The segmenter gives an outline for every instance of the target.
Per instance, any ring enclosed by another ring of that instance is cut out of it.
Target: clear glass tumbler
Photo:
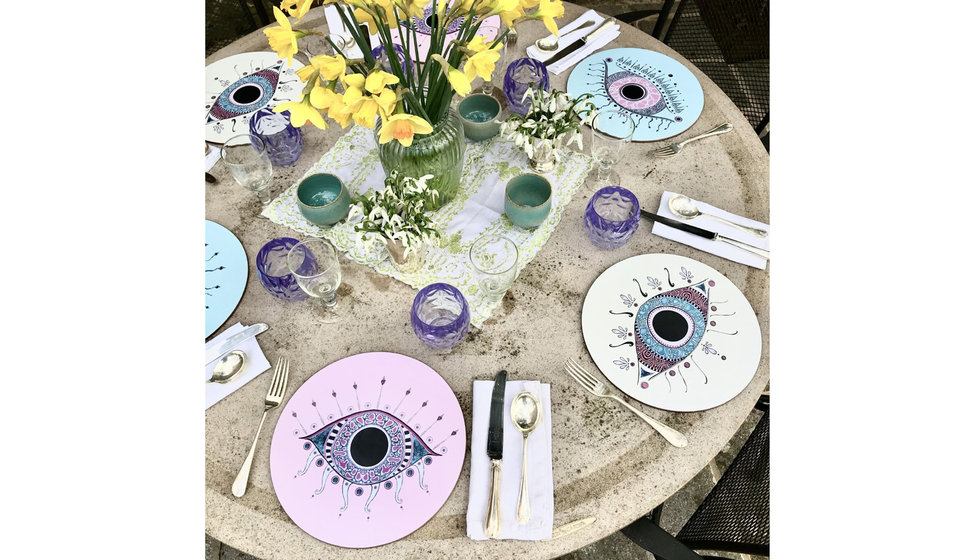
[[[464,338],[468,330],[470,319],[470,314],[466,300],[462,293],[452,285],[441,283],[435,283],[422,288],[415,298],[411,312],[411,320],[415,333],[424,344],[442,353],[447,353]]]
[[[264,205],[271,202],[271,186],[273,174],[272,165],[267,152],[267,147],[262,138],[251,134],[242,134],[231,138],[221,147],[221,159],[241,186],[255,193],[259,200]]]
[[[610,109],[597,112],[590,123],[592,130],[592,154],[595,164],[589,178],[595,188],[611,185],[621,185],[621,178],[617,171],[613,168],[619,161],[624,149],[631,141],[635,128],[635,121],[630,115],[623,113],[616,109]]]
[[[337,312],[337,301],[336,292],[341,282],[341,268],[337,251],[328,240],[320,238],[307,238],[293,246],[287,256],[287,265],[302,290],[314,298],[313,316],[320,323],[334,323],[342,319]]]
[[[469,255],[472,266],[475,272],[481,289],[487,296],[494,298],[503,296],[515,279],[516,275],[519,252],[515,243],[507,237],[495,234],[489,234],[481,237],[475,241],[471,247]]]

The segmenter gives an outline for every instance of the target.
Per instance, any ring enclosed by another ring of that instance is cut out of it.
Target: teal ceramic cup
[[[551,210],[552,189],[549,181],[540,175],[532,174],[522,174],[511,179],[508,183],[505,190],[505,212],[509,219],[516,225],[523,228],[532,228],[538,226],[545,221]]]
[[[501,123],[496,121],[501,111],[500,103],[493,96],[482,94],[471,94],[462,100],[458,107],[458,111],[463,121],[464,134],[468,138],[475,141],[481,141],[497,136]]]
[[[348,214],[350,207],[350,194],[339,178],[331,174],[318,173],[308,176],[299,184],[296,195],[298,208],[305,218],[315,225],[324,226],[332,225],[345,218]]]

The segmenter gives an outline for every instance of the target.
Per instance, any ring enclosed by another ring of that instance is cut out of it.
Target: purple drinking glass
[[[521,57],[510,63],[504,76],[504,82],[503,91],[509,107],[512,112],[525,116],[530,108],[530,100],[524,100],[523,96],[531,85],[547,91],[550,86],[547,68],[542,62],[528,57]]]
[[[445,283],[434,283],[421,289],[414,300],[411,313],[411,319],[414,331],[420,340],[432,349],[443,351],[448,351],[458,344],[465,336],[468,330],[470,319],[470,314],[465,297],[457,288]]]
[[[261,248],[256,257],[257,272],[261,283],[266,290],[275,297],[287,301],[304,301],[308,296],[299,286],[294,277],[290,272],[287,263],[287,256],[291,248],[300,241],[293,238],[282,237],[271,240]]]
[[[270,108],[262,108],[255,112],[249,119],[249,128],[252,135],[262,138],[265,143],[270,161],[274,166],[286,166],[291,165],[297,161],[302,153],[303,144],[302,133],[300,129],[292,126],[290,122],[289,111],[277,113]]]
[[[589,201],[584,216],[584,222],[586,235],[593,244],[601,249],[609,250],[618,248],[625,244],[638,228],[640,212],[640,205],[635,195],[627,189],[617,186],[607,186],[598,190]]]

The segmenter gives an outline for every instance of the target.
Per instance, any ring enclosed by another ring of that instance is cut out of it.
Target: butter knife
[[[615,18],[610,17],[605,20],[594,30],[584,37],[575,41],[544,62],[545,67],[563,59],[579,49],[586,46],[587,44],[616,23]]]
[[[502,370],[496,376],[492,393],[487,444],[487,453],[491,461],[490,490],[484,530],[487,537],[493,539],[498,538],[501,530],[500,495],[501,483],[501,467],[503,444],[503,419],[504,407],[503,403],[507,372]]]
[[[248,327],[219,344],[211,348],[206,350],[205,355],[206,359],[205,364],[210,363],[227,352],[235,348],[238,344],[263,332],[268,329],[268,325],[264,323],[259,323]]]
[[[655,222],[659,222],[665,225],[706,239],[720,241],[730,244],[757,255],[766,259],[770,259],[770,252],[733,239],[721,235],[715,232],[658,215],[645,210],[641,209],[641,215]]]
[[[553,533],[551,537],[543,540],[554,540],[568,535],[586,527],[592,524],[596,521],[596,517],[592,516],[574,521],[553,529]]]

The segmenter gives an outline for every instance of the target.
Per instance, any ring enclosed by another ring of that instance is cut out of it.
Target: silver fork
[[[687,438],[681,433],[655,420],[632,406],[616,395],[611,393],[607,387],[602,382],[587,371],[570,357],[565,364],[565,371],[576,381],[592,394],[602,398],[612,398],[637,415],[657,431],[671,444],[677,447],[685,447],[689,444]]]
[[[653,157],[669,157],[675,155],[681,151],[685,145],[691,142],[711,136],[727,133],[733,129],[732,125],[726,122],[705,133],[681,142],[662,147],[653,152]]]
[[[236,497],[242,497],[245,493],[257,442],[265,419],[269,411],[281,404],[284,396],[288,380],[289,364],[288,359],[280,357],[277,362],[274,376],[271,382],[269,390],[265,399],[265,411],[259,425],[247,456],[240,470],[233,483],[232,494]]]

